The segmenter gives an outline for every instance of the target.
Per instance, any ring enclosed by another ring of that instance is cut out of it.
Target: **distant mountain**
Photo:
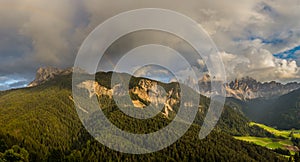
[[[67,75],[71,73],[72,73],[73,69],[71,68],[65,69],[61,69],[53,67],[41,67],[37,70],[35,79],[30,83],[29,82],[28,87],[33,87],[42,84],[58,75]]]
[[[285,84],[279,83],[274,81],[262,83],[250,77],[244,77],[246,78],[236,79],[228,83],[225,85],[226,89],[226,93],[227,97],[232,97],[243,101],[258,98],[270,98],[283,95],[300,88],[300,83],[294,82],[289,83]],[[209,96],[210,94],[210,90],[211,84],[209,75],[204,75],[203,79],[200,80],[199,83],[201,93],[206,95]]]
[[[222,116],[213,132],[203,140],[199,140],[198,134],[210,102],[209,98],[202,96],[191,90],[190,94],[201,97],[198,113],[195,122],[186,134],[179,141],[167,148],[154,153],[143,155],[134,155],[124,154],[113,151],[102,145],[92,138],[82,125],[77,115],[71,95],[71,73],[67,74],[62,71],[55,69],[40,70],[34,86],[27,88],[6,91],[0,93],[0,159],[14,159],[26,161],[108,161],[113,160],[144,161],[262,161],[267,161],[271,159],[277,161],[285,161],[286,159],[268,149],[234,139],[229,135],[243,135],[268,136],[269,134],[262,129],[248,126],[249,120],[244,117],[240,112],[229,107],[225,106]],[[127,74],[119,74],[123,77],[131,77],[130,83],[129,87],[133,106],[127,108],[132,108],[137,107],[142,108],[150,102],[160,104],[165,107],[162,112],[151,120],[142,121],[128,117],[118,109],[110,96],[114,93],[119,96],[123,95],[122,88],[115,85],[110,85],[110,78],[112,73],[100,72],[96,74],[96,81],[85,81],[78,83],[78,87],[86,89],[87,94],[94,97],[97,96],[99,103],[109,120],[119,127],[127,131],[138,133],[152,132],[165,126],[169,123],[172,118],[172,113],[176,113],[176,107],[179,88],[176,83],[170,83],[168,84],[143,78],[132,77]],[[148,94],[155,94],[159,93],[166,96],[165,100]],[[166,93],[162,94],[157,84],[164,88]],[[91,116],[97,117],[98,112],[94,112]],[[91,86],[95,87],[96,91],[91,91]],[[170,110],[166,115],[166,109]],[[96,122],[91,124],[99,125]],[[85,105],[81,105],[83,109]]]
[[[255,80],[255,79],[248,77],[240,79],[235,79],[235,81],[231,81],[226,87],[227,91],[227,96],[230,97],[234,97],[238,99],[245,100],[257,98],[269,98],[283,95],[288,93],[299,88],[300,88],[300,83],[294,82],[285,84],[279,83],[274,81],[261,83],[261,82]]]

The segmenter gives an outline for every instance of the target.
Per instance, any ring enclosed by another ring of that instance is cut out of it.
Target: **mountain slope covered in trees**
[[[281,96],[268,99],[263,98],[259,98],[247,101],[242,101],[235,99],[231,98],[227,99],[227,104],[228,104],[243,112],[250,120],[261,123],[280,129],[300,129],[300,88],[287,94]]]
[[[212,133],[202,140],[197,137],[209,102],[208,98],[201,96],[201,104],[204,108],[204,113],[198,113],[195,122],[185,135],[169,147],[154,153],[142,155],[130,155],[113,151],[98,142],[92,138],[82,125],[76,112],[73,101],[70,99],[71,93],[71,75],[55,76],[55,78],[35,87],[0,92],[0,159],[10,161],[18,160],[25,161],[93,161],[97,160],[101,161],[106,160],[149,161],[157,160],[162,161],[251,161],[267,161],[272,158],[275,162],[288,160],[280,155],[265,148],[248,143],[236,140],[230,135],[245,135],[266,136],[270,135],[265,131],[257,127],[249,127],[247,119],[237,111],[227,106],[225,108],[221,118],[217,126]],[[138,122],[131,120],[127,117],[111,102],[104,110],[109,120],[114,122],[117,126],[134,132],[138,131],[145,132],[156,130],[168,124],[171,120],[160,114],[148,123]],[[110,73],[98,73],[96,79],[101,85],[109,85],[109,78]],[[139,78],[133,78],[133,82],[137,83]],[[170,84],[158,83],[166,87]],[[144,126],[150,123],[150,127]]]

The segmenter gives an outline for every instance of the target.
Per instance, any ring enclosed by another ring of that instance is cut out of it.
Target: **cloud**
[[[255,78],[261,81],[268,81],[272,80],[284,82],[292,81],[296,81],[300,79],[300,73],[299,68],[294,60],[288,60],[284,59],[276,58],[268,51],[264,49],[260,49],[250,48],[246,54],[242,55],[236,55],[223,52],[221,54],[225,65],[227,76],[231,76],[227,80],[232,80],[235,78],[239,78],[243,77],[248,76]]]
[[[0,73],[6,73],[17,72],[21,73],[25,70],[30,70],[34,71],[39,66],[46,65],[59,66],[57,67],[71,66],[75,56],[77,48],[80,44],[84,36],[80,37],[77,33],[81,26],[81,20],[77,20],[76,15],[77,9],[80,4],[78,0],[72,1],[69,0],[65,1],[56,0],[52,1],[26,0],[19,1],[17,0],[11,1],[2,1],[0,8],[0,17],[1,21],[0,30],[0,48],[1,56]]]
[[[134,76],[139,77],[144,77],[149,78],[160,81],[167,83],[174,79],[175,78],[174,74],[172,74],[169,70],[159,66],[155,65],[146,65],[148,66],[138,67],[134,67],[132,70]]]
[[[48,1],[44,0],[0,0],[0,17],[1,21],[0,30],[0,76],[20,76],[33,79],[35,70],[40,66],[47,66],[68,67],[73,65],[77,51],[85,37],[98,25],[108,18],[124,11],[140,8],[162,8],[174,10],[193,18],[208,32],[222,54],[228,78],[242,77],[248,75],[260,80],[271,80],[286,81],[299,80],[299,71],[300,59],[299,54],[295,52],[292,59],[276,57],[272,55],[286,51],[300,45],[300,21],[298,21],[300,13],[298,0],[254,0],[241,1],[229,0],[224,2],[216,1],[194,0],[182,1],[178,0],[150,1],[124,0],[120,1],[98,0],[67,0],[63,1],[59,0]],[[158,34],[154,35],[145,35],[128,37],[127,43],[114,46],[114,49],[110,49],[110,54],[106,57],[114,63],[123,51],[151,41],[164,44],[176,49],[187,57],[193,66],[199,66],[198,58],[194,57],[193,51],[187,46],[182,44],[182,40]],[[141,41],[141,36],[149,37]],[[186,70],[182,69],[177,72]]]
[[[102,21],[104,15],[108,17],[121,11],[144,7],[158,7],[172,9],[180,12],[195,19],[210,35],[223,55],[224,62],[226,69],[228,80],[238,77],[250,76],[259,80],[264,81],[276,80],[284,82],[298,80],[299,76],[297,61],[281,58],[274,57],[273,54],[277,53],[285,49],[300,45],[300,22],[296,21],[300,15],[299,4],[298,0],[278,1],[280,0],[250,1],[237,2],[232,0],[222,4],[218,1],[186,1],[182,6],[172,1],[165,1],[158,3],[152,0],[151,3],[144,3],[132,4],[134,1],[124,1],[116,3],[103,3],[106,1],[93,1],[98,4],[102,3],[108,8],[116,9],[108,13],[106,10],[97,10],[97,5],[93,5],[94,3],[86,2],[88,11],[92,13],[91,24],[96,25]],[[185,68],[177,72],[185,75]]]

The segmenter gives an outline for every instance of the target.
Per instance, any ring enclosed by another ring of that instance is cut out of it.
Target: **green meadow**
[[[264,129],[265,130],[274,135],[274,138],[264,137],[244,136],[236,136],[233,138],[240,140],[245,141],[268,148],[269,149],[277,149],[279,148],[285,150],[287,149],[287,146],[293,146],[293,142],[291,141],[292,137],[296,138],[300,138],[300,130],[278,130],[274,128],[267,126],[263,124],[252,122],[250,122],[249,125],[252,126],[257,126]],[[290,153],[293,154],[295,152],[290,150]]]
[[[300,138],[300,130],[278,130],[274,128],[267,126],[263,124],[252,122],[250,122],[249,125],[251,126],[255,126],[255,125],[260,127],[271,133],[277,137],[288,138],[292,137],[291,136],[292,131],[293,132],[293,136],[296,138]]]
[[[275,138],[260,137],[244,136],[242,137],[235,137],[236,139],[251,142],[261,146],[266,147],[270,149],[283,148],[285,148],[285,146],[289,146],[294,144],[289,140],[287,139],[284,140]]]

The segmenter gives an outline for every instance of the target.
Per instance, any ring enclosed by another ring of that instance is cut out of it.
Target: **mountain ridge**
[[[248,125],[249,120],[237,111],[225,105],[223,114],[213,132],[203,140],[199,140],[198,134],[210,102],[209,98],[201,96],[199,110],[194,123],[186,134],[179,141],[167,148],[154,153],[140,156],[123,154],[113,151],[96,141],[83,127],[78,117],[74,106],[76,103],[70,99],[72,87],[70,85],[72,82],[72,74],[66,75],[54,75],[55,77],[39,85],[28,88],[12,90],[0,94],[0,123],[2,124],[0,130],[0,142],[3,138],[7,144],[6,149],[11,147],[17,145],[28,150],[30,161],[49,161],[53,160],[70,161],[91,161],[97,159],[107,160],[112,159],[129,159],[129,161],[149,161],[149,159],[159,161],[234,161],[238,159],[240,161],[265,161],[269,158],[284,161],[284,158],[268,149],[234,139],[229,135],[255,135],[264,137],[269,135],[264,130],[257,128],[253,128]],[[111,121],[117,126],[129,132],[142,133],[151,131],[155,131],[163,127],[170,122],[170,119],[164,117],[163,114],[158,115],[153,119],[145,121],[141,121],[125,116],[116,106],[107,93],[102,95],[98,94],[99,104],[104,104],[103,111]],[[104,86],[108,89],[114,88],[110,83],[111,72],[101,72],[96,74],[95,80],[100,85]],[[140,78],[132,77],[131,81],[129,87],[133,89],[138,87],[145,92],[154,85],[149,87],[147,82],[142,83],[141,80],[146,78]],[[172,88],[176,89],[175,83],[166,84],[158,82],[168,93]],[[9,153],[9,148],[6,152],[4,148],[5,153],[0,151],[0,159]],[[97,112],[90,115],[97,118]],[[120,75],[126,77],[131,77],[125,74]],[[94,122],[95,126],[101,123]],[[157,140],[162,140],[167,137],[163,137]],[[88,88],[85,93],[89,95]],[[138,95],[134,97],[143,97]],[[94,82],[91,82],[94,87]]]
[[[48,66],[46,67],[41,67],[37,69],[36,75],[35,79],[31,82],[29,83],[27,87],[33,87],[42,84],[58,75],[67,75],[73,72],[73,68],[60,69],[55,67]]]
[[[270,98],[283,95],[300,88],[300,83],[294,82],[292,82],[284,84],[277,82],[273,81],[267,82],[260,82],[250,77],[246,77],[239,79],[235,79],[235,80],[228,83],[226,87],[227,91],[227,97],[233,97],[242,100],[246,100],[258,98]]]
[[[236,79],[225,84],[226,93],[226,97],[233,97],[243,101],[258,98],[270,98],[279,96],[283,95],[300,88],[300,83],[295,82],[291,82],[284,84],[275,81],[265,82],[260,82],[250,77],[244,77],[240,79]],[[30,87],[36,86],[44,83],[49,80],[53,79],[55,76],[62,75],[67,75],[73,73],[73,68],[60,69],[58,68],[47,66],[49,67],[41,67],[37,70],[36,74],[36,78],[27,86]],[[211,79],[209,74],[205,74],[198,82],[200,93],[209,97],[211,88]],[[152,79],[146,78],[150,80]]]

